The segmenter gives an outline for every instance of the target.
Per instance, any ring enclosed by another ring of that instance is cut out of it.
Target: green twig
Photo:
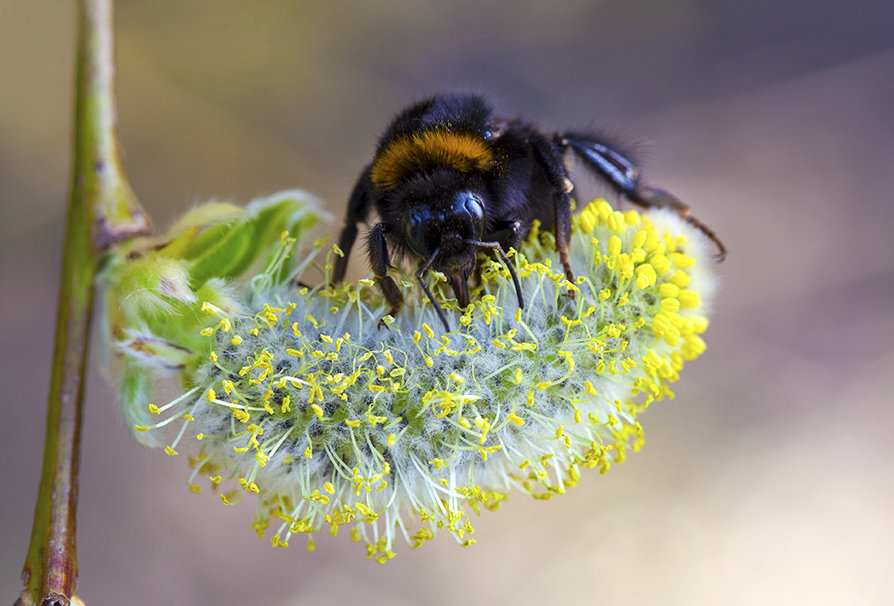
[[[24,589],[17,604],[66,605],[70,602],[77,574],[75,535],[79,453],[85,364],[93,302],[93,284],[103,250],[112,244],[135,234],[148,232],[150,224],[131,191],[121,169],[115,130],[114,74],[111,0],[79,0],[73,171],[67,214],[54,353],[49,395],[43,466],[30,545],[23,571]]]

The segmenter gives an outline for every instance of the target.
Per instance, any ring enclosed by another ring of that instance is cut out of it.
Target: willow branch
[[[93,284],[103,250],[114,243],[135,234],[148,232],[150,224],[135,198],[121,170],[116,134],[112,21],[111,0],[79,0],[73,170],[67,213],[52,371],[49,392],[44,457],[31,540],[23,571],[24,590],[16,604],[66,605],[70,603],[77,575],[76,552],[76,508],[84,378],[93,301]]]

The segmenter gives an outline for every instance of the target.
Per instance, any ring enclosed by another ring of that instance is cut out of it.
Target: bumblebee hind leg
[[[727,256],[727,249],[712,229],[690,214],[689,206],[668,192],[645,185],[642,181],[639,169],[630,159],[612,146],[602,142],[594,135],[583,133],[566,133],[558,137],[558,144],[562,150],[570,148],[581,161],[598,175],[606,179],[613,188],[635,204],[647,208],[670,208],[692,225],[701,231],[714,243],[718,250],[717,261],[722,261]]]
[[[569,282],[573,284],[575,280],[568,258],[571,232],[571,193],[573,186],[564,163],[562,149],[546,136],[540,133],[532,134],[530,139],[536,160],[545,172],[548,182],[553,193],[553,205],[555,224],[556,249],[559,254],[565,275]],[[567,294],[568,298],[574,298],[575,294],[573,290],[569,290]]]
[[[673,195],[663,190],[641,185],[626,195],[631,202],[643,207],[660,208],[668,208],[677,212],[680,216],[707,236],[717,247],[717,262],[723,261],[727,255],[726,247],[713,230],[691,214],[689,206],[684,203]]]

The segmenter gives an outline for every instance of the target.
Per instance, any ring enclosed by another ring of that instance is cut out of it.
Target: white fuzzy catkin
[[[509,254],[519,275],[525,307],[520,310],[509,273],[496,257],[481,255],[481,285],[472,291],[472,305],[460,311],[446,288],[434,290],[455,330],[445,334],[434,309],[405,273],[393,273],[408,302],[398,316],[379,323],[388,308],[371,280],[337,287],[295,288],[299,275],[284,276],[285,253],[249,283],[241,306],[247,314],[228,314],[210,304],[202,308],[217,323],[205,332],[211,355],[185,382],[191,390],[165,407],[149,406],[160,422],[135,428],[150,433],[180,418],[180,429],[165,450],[172,455],[188,441],[198,440],[189,486],[199,493],[199,478],[208,478],[228,504],[250,491],[260,498],[254,527],[260,536],[272,526],[272,544],[283,547],[295,533],[307,533],[311,549],[315,532],[348,527],[354,540],[366,542],[368,556],[382,563],[392,557],[397,535],[416,547],[442,528],[466,545],[474,542],[468,513],[497,508],[514,488],[544,500],[564,491],[578,482],[581,469],[596,467],[603,473],[644,441],[638,414],[653,401],[671,393],[667,384],[677,379],[684,363],[704,352],[705,313],[715,289],[706,237],[674,213],[663,211],[622,213],[597,200],[574,217],[570,257],[577,284],[569,284],[560,268],[551,233],[534,230],[519,254]],[[283,239],[284,252],[294,241]]]

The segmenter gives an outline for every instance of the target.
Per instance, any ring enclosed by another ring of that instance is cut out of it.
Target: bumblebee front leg
[[[332,276],[332,282],[337,283],[343,280],[346,270],[350,254],[358,232],[357,226],[358,222],[366,221],[371,200],[370,191],[370,166],[367,166],[361,174],[354,186],[348,203],[345,220],[345,224],[341,232],[339,240],[339,248],[343,251],[343,256],[337,258]]]
[[[393,318],[399,312],[403,304],[403,296],[393,279],[387,275],[388,263],[388,255],[385,234],[388,228],[385,223],[378,223],[370,233],[368,241],[368,254],[371,267],[376,283],[391,307],[389,313]]]
[[[496,223],[491,231],[484,235],[484,239],[499,242],[503,248],[507,249],[511,247],[517,250],[519,246],[522,236],[522,225],[520,221],[512,221],[505,220]]]
[[[573,184],[569,178],[562,156],[562,151],[547,137],[539,133],[531,136],[531,142],[537,159],[545,172],[553,193],[553,198],[555,225],[556,248],[566,277],[570,283],[574,284],[575,280],[574,275],[569,263],[568,254],[570,244],[572,211],[570,194],[573,189]],[[569,290],[567,294],[568,298],[574,298],[575,294],[573,290]]]

